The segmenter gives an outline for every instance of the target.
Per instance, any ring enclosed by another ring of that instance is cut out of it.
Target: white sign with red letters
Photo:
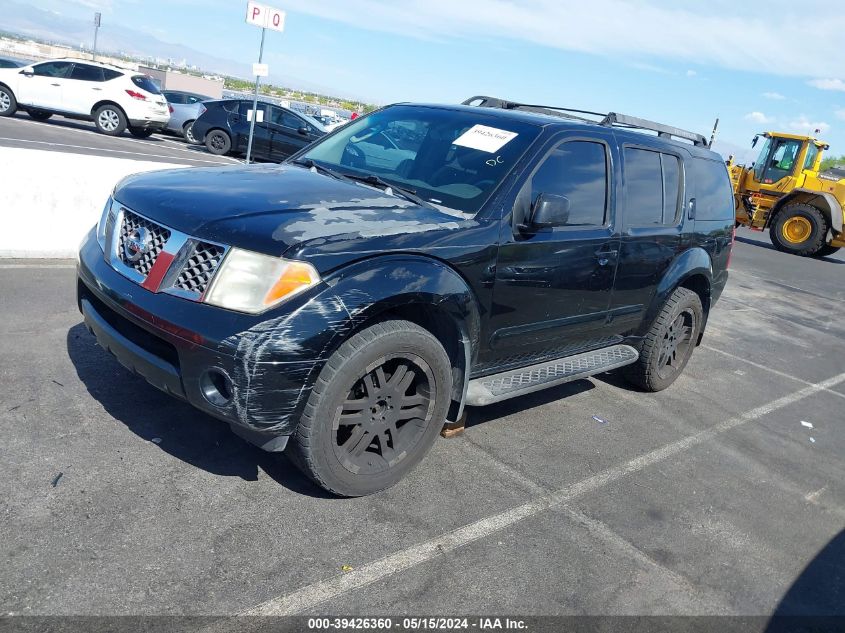
[[[283,32],[286,14],[284,11],[250,0],[247,7],[246,22],[249,24],[278,31]]]

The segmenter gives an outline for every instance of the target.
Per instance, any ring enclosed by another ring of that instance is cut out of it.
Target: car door
[[[616,265],[619,238],[614,226],[615,182],[612,134],[598,132],[588,137],[559,137],[548,145],[517,195],[510,221],[503,222],[495,274],[493,300],[488,329],[490,335],[487,365],[505,364],[512,358],[537,358],[564,354],[568,350],[597,344],[605,335],[603,329],[610,303]],[[534,225],[541,200],[554,200],[568,210],[558,220],[558,226]]]
[[[233,140],[233,146],[238,148],[238,151],[247,153],[249,135],[253,116],[253,102],[243,101],[240,106],[239,112],[229,115],[230,128],[235,136]],[[268,108],[267,104],[258,103],[255,117],[254,136],[252,148],[252,155],[265,159],[269,159],[270,152],[271,134],[269,125]]]
[[[66,82],[63,96],[64,110],[70,113],[81,114],[90,114],[94,105],[103,98],[105,93],[103,85],[105,81],[104,71],[102,67],[76,62],[73,67]]]
[[[60,111],[64,110],[63,95],[68,76],[73,66],[72,62],[55,61],[36,64],[31,68],[31,72],[27,69],[22,70],[22,79],[19,84],[17,96],[20,103],[24,105],[41,107],[45,109]]]
[[[302,119],[293,113],[281,107],[270,106],[271,132],[272,136],[270,156],[271,160],[283,160],[311,142],[311,136],[308,132],[309,125]]]
[[[664,147],[652,147],[638,143],[622,145],[623,194],[621,198],[622,232],[618,267],[608,326],[610,331],[621,334],[627,333],[639,325],[654,296],[658,286],[676,256],[689,245],[689,237],[684,237],[682,211],[685,192],[685,156],[681,151],[668,150]]]

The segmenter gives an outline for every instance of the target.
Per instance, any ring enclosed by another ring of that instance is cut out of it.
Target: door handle
[[[616,261],[618,254],[618,249],[610,249],[608,250],[598,250],[595,254],[598,260],[598,264],[601,266],[606,266],[612,262]]]
[[[49,85],[56,87],[60,87],[61,84],[57,83],[53,83]]]
[[[92,90],[97,91],[102,91],[102,89],[97,87],[93,87],[95,88],[92,88]]]

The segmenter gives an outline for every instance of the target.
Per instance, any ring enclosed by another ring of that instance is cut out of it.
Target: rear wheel
[[[29,110],[28,113],[29,117],[37,121],[46,121],[52,117],[52,113],[46,111],[40,110]]]
[[[5,86],[0,85],[0,116],[11,116],[17,111],[17,103],[13,92]]]
[[[97,109],[94,115],[94,119],[95,125],[98,131],[104,134],[112,136],[119,136],[124,132],[127,126],[127,119],[121,108],[115,105],[107,104]]]
[[[335,494],[346,496],[367,495],[394,485],[422,459],[443,427],[448,408],[451,383],[451,364],[443,347],[431,333],[410,322],[395,320],[376,324],[354,335],[335,352],[322,370],[314,386],[297,429],[288,445],[288,454],[294,463],[317,484]]]
[[[206,146],[209,152],[215,155],[226,155],[231,149],[231,139],[227,133],[221,130],[213,130],[206,135]]]
[[[666,302],[645,337],[638,362],[624,368],[625,377],[635,385],[645,390],[655,392],[669,387],[683,371],[697,343],[703,323],[703,308],[699,296],[694,292],[685,288],[677,288]]]
[[[183,129],[183,136],[187,143],[192,144],[198,144],[198,140],[194,137],[193,132],[193,121],[189,121],[184,124]]]
[[[770,228],[770,238],[774,246],[779,250],[801,256],[814,256],[824,247],[828,230],[828,223],[824,215],[818,208],[805,204],[793,204],[783,208],[774,219]]]
[[[140,128],[136,128],[130,127],[129,130],[130,133],[133,137],[141,139],[150,137],[154,131],[150,129]]]

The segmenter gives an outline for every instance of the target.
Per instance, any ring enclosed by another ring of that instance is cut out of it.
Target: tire
[[[185,141],[190,144],[199,144],[199,142],[193,135],[193,125],[194,121],[189,121],[184,124],[182,130],[182,134]]]
[[[785,207],[776,215],[771,224],[769,234],[773,245],[780,251],[802,256],[815,256],[825,244],[829,226],[826,218],[818,208],[805,204],[793,204]]]
[[[815,253],[815,257],[823,258],[834,254],[840,250],[840,247],[836,247],[828,245],[824,245]]]
[[[140,128],[136,128],[130,127],[129,130],[130,133],[133,137],[141,139],[148,138],[155,132],[151,129]]]
[[[28,113],[29,117],[37,121],[46,121],[52,117],[52,113],[46,111],[40,110],[29,110]]]
[[[428,331],[410,322],[395,320],[378,323],[352,336],[330,358],[315,383],[297,429],[290,439],[286,453],[295,464],[320,487],[339,496],[362,496],[388,488],[396,483],[419,463],[430,448],[444,424],[449,405],[452,380],[451,363],[440,342]]]
[[[97,130],[101,133],[112,136],[119,136],[126,130],[128,122],[125,115],[121,108],[115,105],[110,104],[106,104],[97,109],[94,114],[94,120]]]
[[[652,392],[660,391],[670,386],[683,371],[697,343],[703,323],[703,310],[701,300],[695,292],[685,288],[677,288],[666,302],[645,337],[638,361],[624,368],[624,374],[629,381],[644,390]]]
[[[205,144],[210,153],[216,155],[225,155],[230,151],[232,146],[231,139],[227,133],[218,129],[216,129],[211,131],[206,135]]]
[[[13,116],[17,110],[17,102],[13,92],[8,88],[6,86],[0,85],[0,117],[5,116]]]

